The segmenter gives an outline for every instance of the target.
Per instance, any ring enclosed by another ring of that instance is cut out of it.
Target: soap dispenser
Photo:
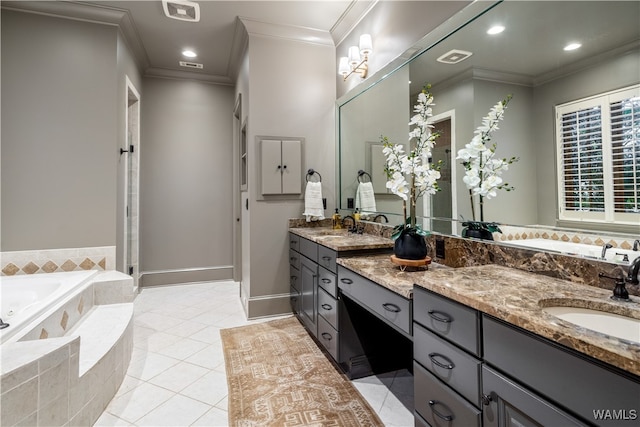
[[[342,229],[342,219],[337,208],[336,207],[335,212],[332,217],[332,223],[333,229]]]
[[[354,213],[354,218],[356,223],[358,223],[361,219],[361,215],[357,207]]]

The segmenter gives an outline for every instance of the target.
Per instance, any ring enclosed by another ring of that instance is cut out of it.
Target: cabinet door
[[[314,336],[317,336],[316,316],[317,304],[317,298],[316,300],[317,290],[318,266],[316,264],[305,257],[303,257],[301,263],[301,268],[300,272],[302,285],[301,294],[302,303],[301,304],[301,316],[307,328],[311,331]]]
[[[301,181],[302,177],[301,160],[301,141],[295,140],[282,140],[282,186],[281,188],[282,194],[300,194],[302,187]]]
[[[544,426],[581,426],[585,425],[534,394],[484,365],[482,371],[484,408],[483,415],[484,427],[498,427],[521,426],[525,427]]]
[[[261,140],[261,192],[263,195],[274,194],[281,194],[282,184],[282,175],[281,171],[282,165],[282,157],[281,140]]]

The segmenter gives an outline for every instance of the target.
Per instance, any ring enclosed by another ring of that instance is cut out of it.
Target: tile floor
[[[127,374],[119,390],[95,425],[101,426],[227,426],[227,385],[222,347],[219,333],[220,329],[250,324],[271,319],[247,321],[240,303],[237,283],[227,281],[149,288],[144,288],[134,302],[134,349]],[[387,427],[413,427],[413,378],[406,370],[392,373],[359,379],[352,382],[376,411]]]

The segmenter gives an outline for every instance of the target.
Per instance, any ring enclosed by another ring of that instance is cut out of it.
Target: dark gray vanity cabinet
[[[305,326],[327,349],[332,355],[337,353],[337,305],[336,262],[337,252],[295,234],[289,232],[290,244],[290,298],[293,312],[300,318]]]
[[[299,236],[289,233],[290,243],[289,255],[290,275],[290,303],[293,314],[299,315],[301,310],[301,280],[300,267],[302,255],[299,252]]]
[[[568,425],[635,426],[640,425],[640,378],[610,366],[524,330],[487,315],[483,315],[483,335],[485,367],[483,371],[483,395],[491,401],[484,413],[485,425],[506,425],[493,423],[495,419],[521,419],[516,417],[525,416],[544,425]]]
[[[414,309],[413,326],[414,389],[416,425],[447,426],[481,426],[482,403],[480,396],[482,362],[481,358],[481,325],[479,312],[422,288],[414,287],[413,300]]]

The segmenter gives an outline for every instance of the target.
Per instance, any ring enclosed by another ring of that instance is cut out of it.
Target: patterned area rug
[[[342,427],[383,426],[378,416],[350,382],[326,357],[295,316],[253,325],[221,330],[229,390],[229,424],[236,427],[263,426],[338,426]]]

